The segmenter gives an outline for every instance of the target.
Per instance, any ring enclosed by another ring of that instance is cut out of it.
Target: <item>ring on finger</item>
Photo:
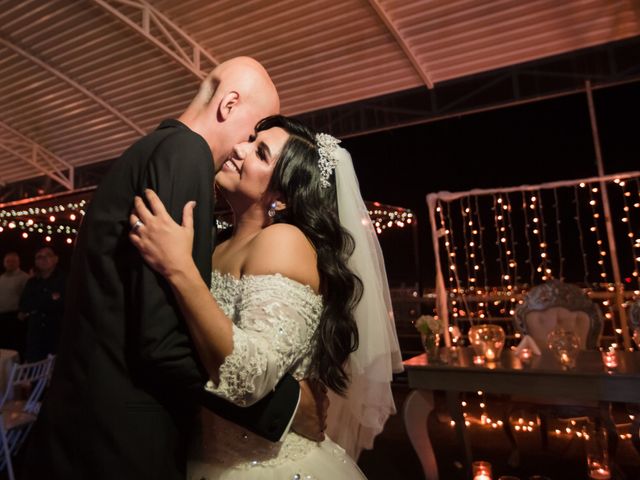
[[[136,221],[131,228],[131,230],[135,232],[136,231],[142,226],[145,224],[140,220],[141,219],[136,220]]]

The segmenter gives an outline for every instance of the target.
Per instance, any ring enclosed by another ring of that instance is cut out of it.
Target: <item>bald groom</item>
[[[164,120],[156,130],[137,141],[116,160],[96,191],[82,225],[74,250],[61,343],[51,385],[30,440],[24,479],[159,480],[183,480],[185,476],[187,445],[195,414],[202,405],[274,442],[285,433],[294,414],[303,435],[321,438],[321,428],[312,397],[304,386],[299,408],[300,386],[291,376],[285,377],[274,392],[251,408],[238,408],[203,391],[207,379],[168,283],[146,265],[128,239],[128,219],[135,195],[142,195],[146,187],[155,190],[176,222],[180,222],[184,204],[196,200],[193,258],[205,283],[210,283],[214,220],[213,178],[235,144],[247,139],[260,119],[279,111],[278,92],[265,69],[254,60],[243,56],[220,64],[203,82],[193,101],[178,119]]]

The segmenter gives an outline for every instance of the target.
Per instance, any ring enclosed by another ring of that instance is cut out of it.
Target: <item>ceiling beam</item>
[[[434,84],[429,73],[419,60],[407,40],[381,4],[381,0],[368,0],[371,6],[392,35],[409,60],[427,88],[432,89]]]
[[[74,190],[74,166],[54,154],[36,142],[10,127],[5,123],[0,120],[0,133],[8,134],[10,136],[4,138],[0,136],[0,148],[26,163],[34,167],[41,173],[47,176],[61,185],[68,190]]]
[[[199,79],[205,78],[209,71],[221,63],[192,37],[170,19],[145,0],[92,0],[98,5],[127,25],[152,44],[185,68]],[[128,9],[129,14],[113,5],[122,5],[133,8]]]
[[[121,120],[127,125],[143,136],[146,132],[123,113],[103,99],[90,91],[85,87],[47,62],[41,59],[4,37],[0,36],[0,44],[10,49],[31,61],[68,84]]]

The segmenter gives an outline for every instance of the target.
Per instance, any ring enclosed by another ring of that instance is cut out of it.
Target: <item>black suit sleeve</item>
[[[145,264],[141,264],[134,286],[133,298],[139,298],[133,303],[139,305],[139,350],[146,374],[151,381],[165,389],[177,389],[184,393],[189,392],[201,403],[218,414],[272,441],[277,441],[285,431],[296,408],[299,395],[299,384],[289,375],[285,376],[273,392],[251,407],[242,408],[215,397],[203,390],[207,374],[197,358],[185,324],[181,317],[177,303],[166,280],[152,270]],[[195,233],[194,237],[193,258],[206,284],[210,284],[212,242],[211,233],[213,225],[213,162],[208,152],[204,152],[199,138],[194,139],[190,132],[182,132],[170,136],[157,148],[139,187],[139,194],[146,188],[150,188],[156,192],[175,221],[180,222],[184,205],[194,199],[197,203],[194,218]]]
[[[244,427],[249,430],[273,442],[279,441],[285,432],[296,410],[300,393],[299,383],[288,373],[280,381],[273,391],[250,407],[240,407],[230,403],[203,390],[201,392],[201,403],[209,409],[226,419]]]
[[[137,310],[135,317],[139,323],[136,333],[137,340],[134,344],[138,352],[145,378],[162,392],[178,395],[190,392],[196,396],[205,372],[194,356],[192,344],[169,285],[163,277],[155,272],[144,262],[140,262],[131,285],[133,290],[131,297],[132,308]],[[194,138],[192,133],[180,131],[169,136],[156,148],[136,188],[138,194],[144,198],[144,188],[150,188],[156,192],[175,221],[180,224],[184,205],[194,199],[197,203],[194,215],[195,233],[194,237],[193,258],[204,280],[210,273],[213,167],[210,154],[204,150],[200,139]]]

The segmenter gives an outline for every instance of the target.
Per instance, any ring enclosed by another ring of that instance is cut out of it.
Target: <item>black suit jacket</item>
[[[289,376],[284,378],[274,392],[253,407],[241,409],[214,397],[203,390],[206,374],[197,357],[186,327],[168,283],[146,265],[128,239],[130,214],[134,195],[142,195],[145,187],[156,191],[175,220],[180,222],[184,203],[196,199],[193,258],[205,282],[210,283],[213,216],[213,158],[204,139],[176,120],[168,120],[133,145],[117,160],[96,191],[81,227],[73,257],[61,343],[51,385],[30,440],[25,479],[183,480],[185,475],[187,440],[198,406],[203,403],[221,414],[272,440],[278,439],[285,429],[296,407],[299,392],[297,383]]]

